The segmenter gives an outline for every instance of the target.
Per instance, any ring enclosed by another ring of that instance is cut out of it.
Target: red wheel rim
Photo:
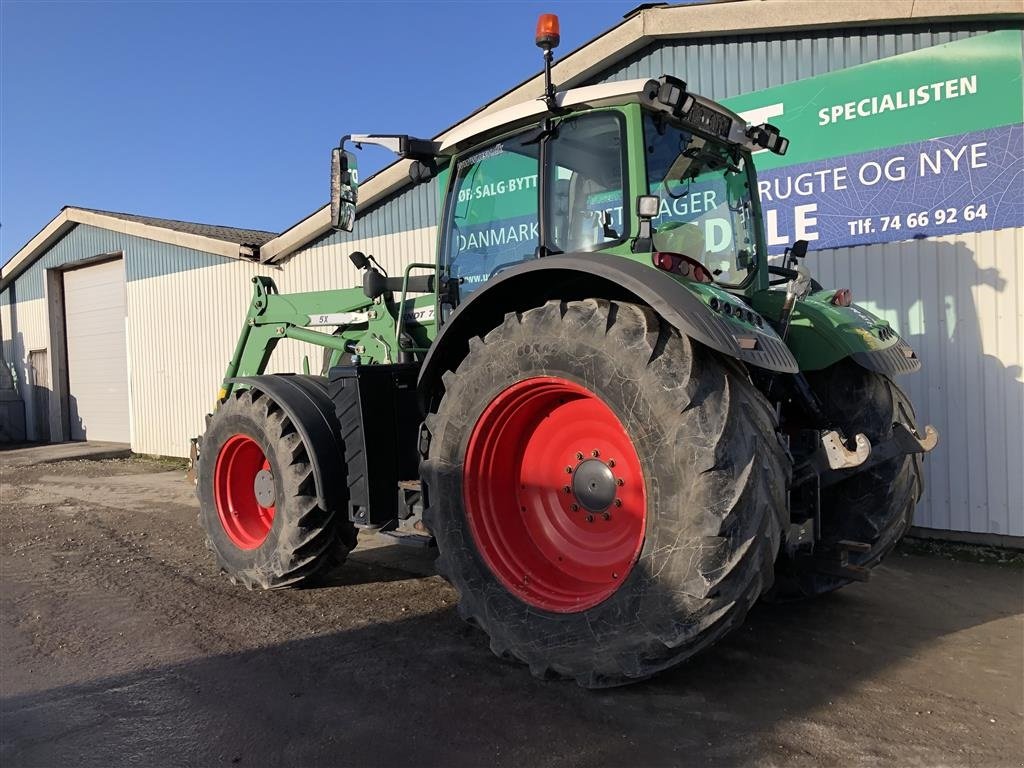
[[[241,549],[255,549],[265,541],[273,523],[276,507],[273,498],[273,478],[270,464],[259,444],[247,435],[235,434],[225,442],[217,458],[214,481],[215,501],[219,518],[225,532],[231,541]]]
[[[463,492],[469,527],[483,559],[502,584],[526,603],[548,611],[564,613],[583,611],[607,599],[625,580],[639,556],[644,537],[646,518],[646,493],[638,453],[618,418],[598,396],[578,384],[555,377],[537,377],[518,382],[500,393],[485,409],[470,436],[464,465]]]

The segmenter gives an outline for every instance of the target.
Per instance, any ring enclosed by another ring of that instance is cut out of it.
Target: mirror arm
[[[638,235],[633,241],[631,249],[633,253],[645,253],[651,251],[653,247],[653,229],[651,219],[645,218],[639,218],[639,226]]]

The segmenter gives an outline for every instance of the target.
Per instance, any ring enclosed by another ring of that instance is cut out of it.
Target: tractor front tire
[[[267,589],[296,585],[341,564],[356,542],[356,529],[343,513],[323,508],[318,502],[310,451],[279,404],[269,395],[253,388],[233,393],[210,418],[199,458],[197,492],[200,502],[199,520],[218,564],[232,582]]]
[[[503,325],[469,341],[469,353],[454,372],[445,373],[443,399],[426,420],[431,442],[421,469],[426,501],[424,520],[438,542],[438,571],[458,589],[460,615],[489,634],[493,653],[526,663],[535,676],[572,678],[584,687],[608,687],[643,679],[684,660],[740,625],[749,607],[771,586],[786,504],[789,463],[776,436],[773,411],[739,367],[686,338],[643,305],[592,299],[551,303],[506,317]]]
[[[818,546],[826,547],[843,540],[867,543],[871,549],[865,553],[849,552],[850,564],[871,570],[896,546],[912,524],[915,507],[923,491],[923,459],[919,453],[894,458],[824,489],[821,494],[821,539]],[[875,445],[891,438],[893,424],[901,423],[913,431],[917,429],[916,416],[910,400],[898,385],[885,375],[867,370],[849,359],[825,369],[806,374],[809,384],[819,400],[830,424],[840,427],[849,439],[861,432]],[[771,595],[772,599],[789,600],[819,596],[850,584],[852,580],[814,571],[812,561],[795,560],[784,555],[779,558],[776,586]]]

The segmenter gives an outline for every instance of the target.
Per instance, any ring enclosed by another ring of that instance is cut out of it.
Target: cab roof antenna
[[[541,14],[538,19],[535,40],[536,45],[543,50],[544,63],[545,88],[543,97],[548,108],[552,112],[557,111],[557,105],[554,87],[552,82],[551,71],[553,56],[552,52],[560,43],[559,21],[556,14]]]

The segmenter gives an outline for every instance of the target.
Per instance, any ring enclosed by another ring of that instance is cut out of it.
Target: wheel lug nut
[[[613,504],[617,507],[621,507],[623,503],[621,499],[616,498]]]
[[[594,449],[591,453],[592,457],[596,458],[600,455],[598,450],[596,449]]]
[[[610,468],[614,468],[616,464],[615,460],[613,459],[609,459],[606,465]]]
[[[579,510],[579,506],[575,503],[570,506],[571,511],[575,512]]]
[[[577,453],[576,451],[576,458],[577,460],[581,460],[585,457],[583,453],[578,451]]]
[[[602,515],[604,520],[607,521],[611,519],[610,513],[606,511]]]
[[[571,474],[573,470],[571,466],[566,466],[565,471],[567,472],[565,473]]]
[[[591,523],[594,521],[594,517],[591,513],[586,516],[586,522]]]
[[[567,486],[563,486],[563,492],[566,493],[571,493],[571,489],[570,486],[566,485]]]
[[[616,485],[620,487],[624,485],[624,481],[622,478],[618,478],[617,480],[616,478]]]

